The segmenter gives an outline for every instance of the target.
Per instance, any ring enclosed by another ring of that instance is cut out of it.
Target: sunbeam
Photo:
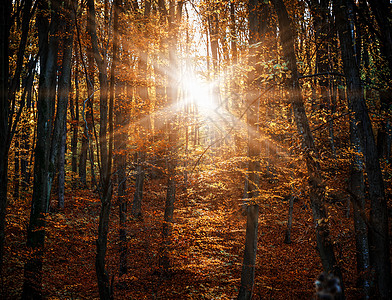
[[[191,103],[197,106],[201,114],[206,115],[210,115],[218,106],[213,96],[212,89],[213,83],[208,83],[199,79],[193,74],[188,74],[183,77],[181,82],[181,86],[184,92],[185,98],[183,101],[186,103]]]

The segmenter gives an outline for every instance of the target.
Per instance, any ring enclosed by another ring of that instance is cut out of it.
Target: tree
[[[260,74],[257,71],[257,63],[260,58],[261,45],[265,32],[265,26],[266,20],[261,20],[262,10],[266,8],[259,0],[250,0],[248,3],[249,27],[249,65],[252,69],[248,74],[248,91],[246,97],[248,108],[247,114],[248,132],[248,179],[246,196],[247,200],[246,206],[247,216],[246,234],[244,254],[241,278],[241,285],[237,299],[251,299],[253,290],[257,247],[258,221],[259,206],[256,199],[259,195],[260,152],[261,148],[260,142],[259,119],[259,106],[260,100],[258,83],[257,79]]]
[[[53,1],[51,8],[48,3],[44,1],[39,1],[37,11],[36,21],[39,39],[40,59],[40,77],[39,92],[37,104],[38,115],[37,128],[37,139],[35,151],[34,180],[32,203],[30,218],[27,237],[27,246],[34,252],[25,265],[23,290],[22,299],[42,299],[41,287],[42,283],[42,265],[43,249],[45,237],[45,216],[49,209],[49,200],[53,176],[51,176],[55,168],[54,163],[51,159],[51,136],[53,124],[56,82],[58,43],[57,27],[59,20],[59,2]],[[50,20],[45,16],[50,15]]]
[[[39,1],[37,11],[36,21],[39,39],[40,59],[40,78],[37,107],[38,112],[37,131],[37,139],[35,151],[34,182],[31,211],[27,237],[27,246],[31,249],[32,253],[25,265],[22,299],[42,299],[41,287],[42,283],[42,262],[45,237],[46,215],[49,211],[49,201],[52,184],[58,162],[61,141],[65,130],[66,111],[69,87],[70,69],[70,61],[72,54],[72,38],[66,37],[63,44],[64,48],[63,67],[60,82],[63,90],[59,90],[56,115],[53,123],[55,105],[57,80],[59,41],[60,37],[58,25],[63,21],[70,23],[65,27],[70,30],[73,18],[70,0],[63,3],[54,1],[50,4],[44,1]],[[46,17],[49,13],[50,20]]]
[[[391,296],[391,272],[389,246],[389,231],[387,209],[387,201],[385,195],[384,184],[371,122],[365,101],[360,76],[359,68],[355,59],[352,37],[350,33],[349,20],[347,13],[347,1],[341,0],[336,0],[334,3],[334,10],[339,36],[343,64],[343,68],[346,79],[347,91],[347,96],[350,110],[353,112],[357,126],[359,139],[361,144],[361,149],[365,158],[365,169],[367,176],[369,187],[369,196],[371,208],[370,215],[369,237],[370,247],[370,259],[375,272],[375,278],[378,296],[382,299],[389,299]]]
[[[68,97],[70,93],[71,83],[72,56],[73,42],[74,11],[76,8],[70,6],[68,1],[68,7],[65,7],[66,18],[62,18],[60,26],[64,28],[64,36],[62,47],[63,56],[61,62],[62,63],[58,86],[58,95],[57,116],[56,121],[61,123],[59,125],[54,127],[60,132],[54,134],[59,136],[58,165],[58,205],[60,209],[64,208],[65,180],[65,157],[67,124],[66,126],[67,117],[66,113],[68,105]]]
[[[309,178],[310,196],[313,218],[316,228],[317,247],[319,252],[323,267],[325,272],[330,273],[334,273],[340,280],[343,288],[342,274],[336,260],[333,248],[333,244],[329,236],[328,219],[327,213],[324,202],[325,200],[325,185],[323,181],[321,169],[318,160],[318,153],[309,125],[301,94],[298,78],[297,62],[294,50],[294,35],[292,31],[292,26],[285,5],[282,0],[271,0],[278,17],[280,32],[280,36],[284,59],[288,62],[288,67],[291,72],[291,76],[287,81],[287,86],[289,90],[289,98],[293,111],[297,129],[302,141],[302,149],[305,155],[307,170]]]
[[[108,88],[107,66],[106,57],[101,55],[98,43],[94,0],[88,0],[87,3],[89,21],[91,25],[91,29],[90,33],[94,58],[98,69],[98,73],[100,88],[100,119],[99,140],[100,160],[101,164],[100,169],[100,176],[99,189],[101,204],[101,208],[99,217],[98,234],[96,245],[97,248],[95,262],[96,272],[100,297],[102,299],[111,299],[114,295],[109,280],[109,276],[105,266],[105,259],[107,250],[109,223],[112,195],[111,169],[112,165],[113,107],[112,100],[109,106]],[[118,9],[116,0],[114,10]]]
[[[29,63],[26,65],[23,63],[26,53],[26,47],[29,30],[30,22],[36,7],[32,5],[32,1],[29,0],[24,3],[23,9],[19,10],[11,17],[13,5],[10,1],[3,1],[1,8],[1,20],[0,45],[1,49],[0,78],[0,88],[1,128],[0,138],[1,142],[0,151],[1,156],[0,167],[0,278],[2,275],[2,270],[4,253],[5,231],[5,222],[7,202],[8,178],[8,158],[11,142],[16,130],[23,109],[25,105],[25,97],[22,97],[18,106],[16,103],[16,93],[20,86],[20,79],[23,67],[26,67],[26,73],[32,72],[34,64]],[[10,70],[10,40],[9,40],[13,19],[22,16],[20,41],[17,50],[16,60],[17,66],[13,73]],[[19,106],[18,110],[15,109]]]
[[[174,210],[174,205],[176,194],[176,172],[177,162],[176,145],[178,141],[178,135],[176,125],[177,120],[176,115],[171,115],[167,125],[169,149],[168,153],[169,157],[167,169],[168,178],[167,185],[164,217],[163,230],[162,228],[163,244],[161,250],[160,265],[163,270],[164,275],[169,276],[170,274],[170,266],[169,249]],[[176,51],[179,26],[182,16],[182,11],[183,1],[178,1],[170,0],[168,14],[166,15],[168,26],[168,42],[169,52],[168,56],[169,65],[169,69],[173,72],[177,71]],[[175,107],[177,100],[177,86],[175,82],[175,78],[172,75],[169,79],[167,93],[168,105]]]
[[[2,1],[0,5],[1,18],[0,29],[0,107],[0,175],[0,275],[2,279],[2,271],[4,255],[5,227],[5,221],[7,201],[8,171],[9,132],[9,110],[10,110],[8,97],[9,63],[9,38],[11,23],[10,17],[12,4],[11,1]]]

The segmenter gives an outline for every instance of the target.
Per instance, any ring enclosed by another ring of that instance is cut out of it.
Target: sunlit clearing
[[[213,91],[211,83],[204,82],[199,79],[195,76],[187,75],[182,78],[182,88],[184,92],[185,97],[184,101],[187,103],[191,103],[197,106],[200,112],[207,115],[212,113],[217,108],[217,104],[213,96]]]

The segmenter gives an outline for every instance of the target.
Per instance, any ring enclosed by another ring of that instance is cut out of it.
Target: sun
[[[212,83],[209,83],[201,80],[195,76],[191,74],[183,77],[182,82],[182,88],[184,92],[185,96],[185,100],[187,103],[191,103],[197,106],[200,112],[204,114],[211,114],[217,107],[217,103],[213,95],[213,87]]]

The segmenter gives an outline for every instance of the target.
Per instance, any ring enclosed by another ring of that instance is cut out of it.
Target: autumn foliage
[[[322,284],[314,285],[318,277],[340,284],[338,299],[387,299],[390,295],[390,244],[392,201],[391,129],[392,41],[390,36],[392,7],[389,1],[310,0],[306,1],[261,0],[201,1],[22,0],[1,4],[4,21],[1,28],[0,102],[4,122],[0,123],[0,198],[0,299],[255,299],[314,299]]]

